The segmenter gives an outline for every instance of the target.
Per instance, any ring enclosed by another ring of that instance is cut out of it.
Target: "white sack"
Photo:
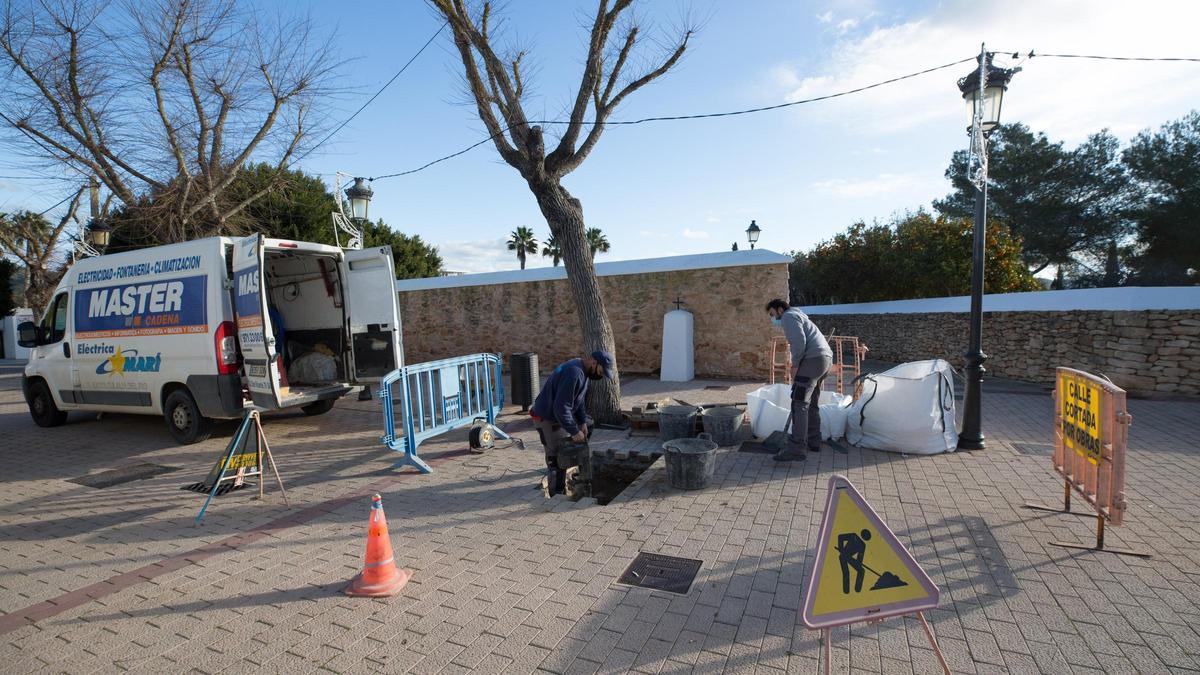
[[[822,440],[833,440],[840,439],[845,435],[849,409],[853,402],[852,397],[829,391],[823,391],[821,395],[821,404],[819,408],[821,424],[821,434]]]
[[[912,454],[932,454],[956,450],[957,440],[954,393],[951,367],[946,361],[938,359],[902,364],[883,373],[864,377],[861,396],[848,410],[846,439],[859,447]]]
[[[762,387],[747,394],[747,416],[750,420],[752,433],[755,437],[764,438],[776,431],[784,431],[791,408],[791,386],[787,384],[775,384]],[[832,391],[822,391],[819,400],[820,404],[822,433],[823,439],[830,439],[829,433],[837,433],[831,438],[839,438],[844,435],[845,411],[850,402],[850,397],[844,396]],[[840,413],[840,424],[837,419]]]
[[[292,362],[287,372],[289,382],[296,383],[307,383],[311,384],[328,383],[337,381],[337,365],[333,357],[319,352],[314,351],[305,354]]]
[[[750,421],[752,434],[759,438],[764,438],[774,432],[783,430],[790,410],[790,385],[784,384],[775,384],[762,387],[752,392],[747,395],[747,415]]]

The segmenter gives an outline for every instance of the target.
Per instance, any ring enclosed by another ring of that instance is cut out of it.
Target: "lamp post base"
[[[983,364],[987,357],[981,350],[967,354],[966,379],[966,389],[964,393],[964,407],[963,422],[957,445],[958,450],[980,450],[986,448],[985,437],[981,428],[981,404],[982,384],[985,371]]]
[[[986,448],[985,439],[982,434],[977,437],[969,439],[965,437],[960,436],[956,447],[960,450],[981,450]]]

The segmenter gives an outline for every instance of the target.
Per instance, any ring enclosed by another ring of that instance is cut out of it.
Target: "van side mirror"
[[[32,348],[38,346],[38,329],[36,324],[32,322],[27,321],[20,323],[17,327],[18,339],[17,343],[20,347],[27,348]]]

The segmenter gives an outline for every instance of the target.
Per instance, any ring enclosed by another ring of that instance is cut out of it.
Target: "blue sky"
[[[964,65],[840,99],[747,116],[609,128],[590,158],[563,182],[583,203],[588,226],[603,228],[613,246],[607,260],[727,250],[754,218],[764,231],[759,246],[779,251],[807,248],[860,220],[880,219],[927,204],[949,190],[943,174],[952,152],[966,145],[965,112],[954,81],[970,68]],[[1177,1],[1015,0],[1007,3],[747,0],[657,0],[640,4],[642,23],[666,39],[686,14],[701,24],[680,67],[629,98],[614,119],[719,111],[767,105],[843,90],[972,56],[982,40],[997,50],[1163,56],[1200,56],[1191,31],[1200,21],[1200,3]],[[439,247],[449,269],[477,272],[516,268],[517,260],[501,243],[511,229],[527,224],[542,238],[549,232],[530,193],[514,170],[502,163],[491,144],[415,175],[376,181],[372,214]],[[1004,102],[1004,121],[1021,121],[1072,144],[1107,126],[1125,141],[1138,131],[1181,116],[1196,105],[1200,64],[1146,64],[1034,58],[1024,63]],[[458,60],[446,31],[375,103],[300,167],[331,181],[335,171],[370,177],[410,169],[476,142],[486,135],[472,107],[466,105]],[[340,120],[376,90],[436,31],[440,22],[423,2],[363,2],[351,5],[313,2],[307,6],[323,27],[337,30],[342,57],[350,59],[342,81],[354,91],[329,102]],[[526,48],[531,94],[525,106],[529,116],[563,118],[576,87],[592,0],[513,0],[503,5],[503,36]],[[0,180],[0,210],[47,207],[63,195],[33,192],[30,184]],[[263,11],[306,6],[295,2],[257,0]],[[11,166],[10,155],[0,148],[0,168]]]

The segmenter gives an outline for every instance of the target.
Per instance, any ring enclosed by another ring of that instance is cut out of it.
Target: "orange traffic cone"
[[[412,573],[396,567],[380,494],[374,494],[372,503],[364,569],[354,578],[345,590],[346,595],[369,597],[388,597],[398,594],[408,581]]]

